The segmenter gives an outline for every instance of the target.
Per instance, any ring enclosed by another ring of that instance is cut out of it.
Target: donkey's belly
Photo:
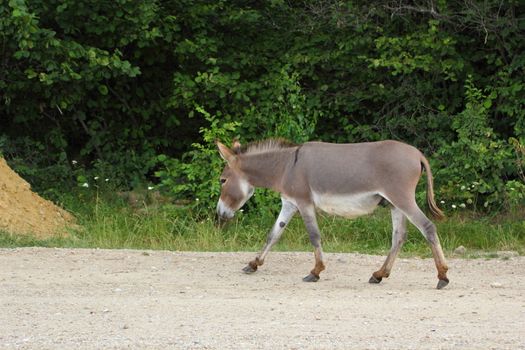
[[[344,194],[320,194],[313,191],[313,199],[315,206],[326,213],[352,218],[371,213],[377,206],[381,200],[383,198],[375,193],[362,193],[346,195]]]

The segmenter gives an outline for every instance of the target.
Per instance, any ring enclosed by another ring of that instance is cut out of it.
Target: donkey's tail
[[[444,213],[440,210],[436,203],[434,199],[433,178],[429,163],[427,159],[421,154],[421,163],[423,164],[425,171],[427,175],[427,201],[431,215],[437,219],[441,219],[445,217]]]

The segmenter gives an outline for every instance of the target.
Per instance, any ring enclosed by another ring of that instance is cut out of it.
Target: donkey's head
[[[239,210],[254,193],[254,187],[250,184],[245,176],[240,169],[240,161],[239,157],[240,149],[240,145],[236,140],[233,145],[233,149],[229,148],[220,142],[216,142],[221,156],[227,163],[220,177],[221,189],[221,194],[217,206],[217,213],[220,219],[231,219],[236,211]]]

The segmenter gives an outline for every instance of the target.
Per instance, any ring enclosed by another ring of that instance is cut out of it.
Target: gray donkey
[[[254,193],[254,187],[268,188],[281,193],[282,208],[262,250],[243,270],[247,273],[253,273],[262,265],[272,246],[277,243],[287,225],[295,213],[299,212],[304,222],[314,249],[315,266],[303,280],[307,282],[318,282],[320,273],[325,269],[320,234],[316,218],[316,209],[332,214],[351,218],[371,213],[379,204],[390,203],[393,228],[391,249],[382,267],[373,273],[369,283],[378,283],[390,274],[394,261],[406,239],[407,229],[407,219],[419,229],[430,245],[438,272],[438,290],[450,283],[446,274],[448,269],[435,226],[420,209],[415,200],[415,190],[423,169],[427,175],[427,201],[431,214],[438,219],[444,216],[434,201],[433,180],[429,163],[419,150],[402,142],[388,141],[348,144],[335,144],[319,142],[308,142],[297,146],[281,139],[270,139],[242,146],[236,141],[231,149],[217,141],[217,145],[221,156],[227,163],[220,177],[221,193],[216,212],[222,220],[230,219]]]

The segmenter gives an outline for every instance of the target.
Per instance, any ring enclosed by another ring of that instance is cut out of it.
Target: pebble
[[[458,246],[454,251],[454,254],[461,255],[462,255],[466,253],[466,248],[463,246],[462,245]]]
[[[497,282],[494,282],[489,285],[493,288],[503,288],[503,285],[501,283]]]

